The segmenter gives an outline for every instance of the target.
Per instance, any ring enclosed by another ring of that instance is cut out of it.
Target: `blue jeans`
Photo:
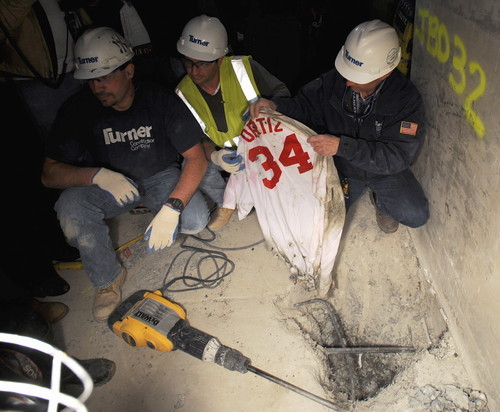
[[[55,205],[55,209],[63,231],[69,243],[79,249],[81,258],[90,280],[96,289],[101,289],[111,285],[118,275],[122,268],[112,244],[109,234],[109,229],[105,220],[127,212],[140,205],[146,205],[154,215],[158,212],[178,182],[181,172],[178,167],[171,167],[138,183],[141,196],[136,201],[120,207],[110,195],[95,185],[69,188],[63,191]],[[198,190],[186,206],[180,217],[179,232],[187,234],[199,233],[208,224],[209,212],[203,195]]]
[[[226,182],[221,173],[224,170],[219,166],[210,161],[209,160],[207,170],[205,175],[202,181],[199,186],[199,190],[206,194],[218,207],[222,207],[224,197],[224,193],[226,186]]]
[[[366,181],[348,178],[349,192],[348,197],[345,198],[347,211],[351,207],[354,202],[361,196],[366,188],[370,189],[374,192],[376,200],[376,206],[382,215],[389,216],[406,226],[414,228],[419,227],[425,224],[429,217],[429,205],[421,186],[410,170],[405,171],[392,175],[382,176]]]

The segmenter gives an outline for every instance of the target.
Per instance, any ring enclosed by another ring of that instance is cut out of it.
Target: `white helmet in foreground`
[[[387,24],[379,20],[372,20],[361,24],[357,26],[351,31],[336,58],[335,62],[335,66],[339,73],[347,80],[360,84],[366,84],[383,76],[396,68],[401,58],[401,50],[398,37],[394,28]]]
[[[177,49],[181,54],[194,59],[205,61],[212,61],[226,55],[229,51],[228,46],[227,33],[225,28],[218,18],[201,15],[190,20],[184,28],[182,34],[177,43]]]
[[[133,49],[125,39],[125,38],[112,29],[107,27],[100,27],[87,30],[78,38],[74,48],[75,63],[76,69],[73,76],[77,79],[91,79],[107,75],[131,59],[134,55]]]

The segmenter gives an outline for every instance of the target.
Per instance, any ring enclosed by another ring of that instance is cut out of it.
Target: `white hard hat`
[[[226,55],[229,51],[228,46],[227,33],[225,28],[218,18],[201,15],[190,20],[184,28],[182,34],[177,43],[177,50],[183,55],[194,59],[206,61],[212,61]]]
[[[87,30],[78,38],[74,48],[75,63],[76,69],[73,76],[77,79],[91,79],[107,75],[131,59],[134,55],[133,49],[125,39],[125,38],[109,27],[100,27]]]
[[[335,66],[339,73],[346,79],[353,82],[361,84],[366,84],[383,76],[393,70],[398,64],[401,58],[401,50],[398,37],[394,28],[387,24],[379,20],[372,20],[361,24],[357,26],[351,31],[336,58],[335,62]]]

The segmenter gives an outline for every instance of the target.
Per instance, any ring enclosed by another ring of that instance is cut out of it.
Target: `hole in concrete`
[[[392,383],[394,378],[404,366],[405,359],[400,359],[409,355],[366,353],[364,354],[328,354],[328,364],[330,372],[329,381],[333,393],[343,401],[352,400],[356,401],[368,399],[377,395],[380,390],[388,386]],[[352,345],[372,346],[372,343],[357,342]]]
[[[412,360],[413,350],[408,346],[395,345],[390,342],[377,342],[369,341],[363,336],[355,336],[354,332],[345,327],[339,315],[329,302],[319,299],[314,299],[300,306],[306,318],[305,320],[295,319],[298,323],[303,332],[307,334],[325,355],[326,368],[329,372],[324,385],[337,402],[344,404],[365,400],[374,397],[384,388],[390,385],[394,379]]]

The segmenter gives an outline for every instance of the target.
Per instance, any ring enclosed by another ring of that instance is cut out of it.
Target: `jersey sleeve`
[[[239,220],[244,219],[251,211],[255,205],[250,190],[248,180],[245,173],[240,173],[238,174],[231,174],[225,188],[223,206],[225,208],[234,209],[238,208],[238,216]],[[239,153],[244,153],[240,149],[242,145],[239,145]]]

